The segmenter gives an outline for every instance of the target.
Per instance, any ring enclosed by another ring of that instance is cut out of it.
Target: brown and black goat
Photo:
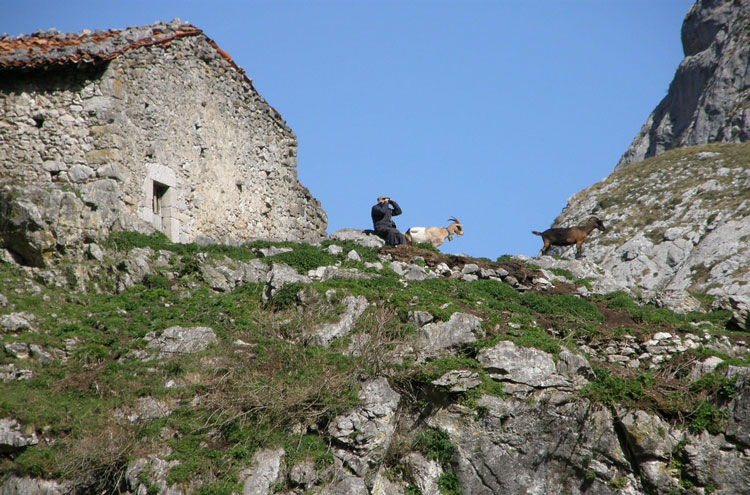
[[[541,236],[543,240],[544,244],[541,250],[541,255],[545,255],[550,246],[566,246],[576,244],[576,258],[581,257],[583,252],[582,248],[582,244],[595,228],[605,232],[605,226],[599,218],[595,217],[591,217],[585,224],[578,226],[566,228],[551,228],[544,231],[545,232],[532,231],[533,234]]]

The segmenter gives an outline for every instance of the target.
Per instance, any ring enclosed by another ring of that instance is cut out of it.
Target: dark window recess
[[[163,208],[164,204],[163,204],[166,193],[168,189],[168,186],[161,184],[157,182],[153,182],[153,202],[152,206],[154,215],[160,215]]]

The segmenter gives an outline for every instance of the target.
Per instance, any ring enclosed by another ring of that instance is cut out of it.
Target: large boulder
[[[0,419],[0,455],[5,454],[17,454],[29,447],[38,443],[38,439],[34,433],[27,435],[21,431],[21,427],[17,420],[7,419]]]
[[[361,407],[345,415],[337,416],[329,425],[327,433],[334,441],[333,453],[339,458],[358,476],[363,477],[370,474],[383,460],[390,444],[396,427],[398,406],[400,402],[400,395],[392,389],[385,378],[378,378],[363,384],[359,396],[363,403]]]
[[[72,492],[72,484],[69,482],[60,482],[53,480],[46,480],[23,477],[23,478],[12,475],[2,481],[0,485],[0,495],[66,495]]]
[[[158,352],[158,358],[167,358],[184,354],[190,354],[202,351],[206,349],[211,345],[217,343],[218,339],[212,329],[207,327],[188,327],[174,326],[166,329],[159,335],[154,332],[150,332],[144,337],[148,342],[146,349]]]
[[[332,240],[345,241],[351,241],[364,247],[368,247],[378,249],[385,245],[385,241],[379,237],[371,230],[349,229],[341,229],[331,234],[329,238]]]
[[[452,314],[448,321],[432,322],[426,324],[417,329],[417,341],[415,345],[418,360],[423,361],[439,357],[471,344],[484,335],[481,319],[471,314],[457,312]]]
[[[155,231],[153,227],[122,210],[120,198],[121,192],[117,182],[110,179],[102,179],[89,183],[80,190],[79,194],[56,187],[44,187],[32,185],[20,186],[4,186],[0,192],[0,233],[0,248],[5,248],[21,264],[43,268],[54,256],[82,249],[87,240],[105,238],[116,229],[136,231],[149,234]]]
[[[728,438],[737,443],[746,449],[750,449],[750,380],[739,380],[736,394],[728,408],[728,422],[726,430],[726,434]]]
[[[318,345],[323,346],[328,346],[333,340],[347,335],[352,331],[362,315],[370,305],[364,296],[351,296],[351,295],[344,298],[343,303],[345,310],[340,319],[336,322],[325,324],[313,330],[313,342]]]
[[[541,389],[553,387],[564,388],[571,388],[577,375],[583,370],[590,370],[585,359],[575,360],[573,353],[566,353],[566,360],[561,360],[560,370],[568,375],[558,372],[558,367],[550,354],[534,348],[521,347],[510,341],[502,341],[490,348],[482,349],[477,356],[477,360],[491,378],[507,383],[509,389],[521,393],[528,392],[534,389]]]
[[[285,453],[283,449],[261,449],[253,457],[251,465],[243,474],[245,478],[242,495],[270,495],[272,492],[271,485],[279,480],[281,473],[281,466]]]
[[[237,261],[226,257],[221,260],[215,260],[208,258],[200,265],[201,273],[205,282],[211,286],[214,290],[225,292],[230,292],[242,284],[253,283],[266,282],[268,274],[271,269],[268,264],[259,259],[253,259],[247,262]]]
[[[570,396],[557,396],[552,394],[543,402],[484,396],[477,402],[483,412],[480,416],[473,410],[455,405],[439,409],[427,419],[429,425],[447,433],[451,442],[456,447],[452,464],[461,484],[462,493],[485,495],[520,493],[543,494],[553,493],[578,494],[610,494],[614,492],[607,484],[617,476],[621,478],[627,491],[618,493],[638,494],[639,485],[631,470],[627,454],[622,450],[619,438],[613,427],[614,418],[608,409],[596,406],[584,400],[571,400]],[[592,477],[584,483],[584,473],[590,469]]]

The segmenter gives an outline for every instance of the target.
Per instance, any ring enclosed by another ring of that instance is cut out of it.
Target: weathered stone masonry
[[[17,251],[58,249],[63,229],[73,233],[71,241],[102,237],[114,228],[159,229],[175,242],[242,242],[258,238],[315,242],[325,238],[327,218],[319,203],[298,181],[296,171],[297,140],[278,113],[263,100],[240,68],[198,29],[175,20],[171,23],[131,28],[125,30],[65,35],[55,31],[16,38],[0,37],[0,230],[7,248],[24,258],[30,257]],[[44,245],[22,247],[18,230],[24,221],[26,230],[50,230]],[[60,204],[74,203],[77,197],[85,204],[71,218],[54,209]],[[44,259],[45,252],[31,254]]]

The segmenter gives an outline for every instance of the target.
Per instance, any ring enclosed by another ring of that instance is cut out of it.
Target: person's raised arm
[[[398,204],[394,200],[390,199],[389,198],[389,202],[393,207],[392,216],[396,216],[401,215],[402,211]]]

